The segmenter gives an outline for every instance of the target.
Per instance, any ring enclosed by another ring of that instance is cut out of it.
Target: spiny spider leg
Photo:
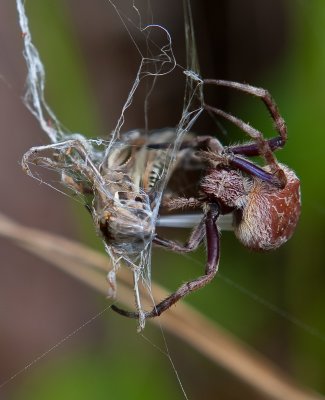
[[[246,159],[235,156],[233,157],[228,159],[228,164],[231,166],[248,174],[256,177],[262,180],[278,187],[282,187],[282,182],[275,176],[273,174],[266,171],[262,168],[250,161]]]
[[[273,185],[277,187],[282,187],[282,183],[276,175],[267,171],[261,167],[245,158],[239,157],[237,155],[233,155],[229,148],[225,147],[221,154],[217,152],[209,151],[202,151],[199,153],[201,160],[207,160],[211,164],[222,165],[226,165],[233,168],[237,169],[250,175],[256,177]]]
[[[259,146],[255,143],[250,143],[248,144],[238,145],[232,146],[228,146],[227,148],[232,154],[236,154],[250,157],[251,156],[259,156],[260,154]],[[271,151],[275,151],[282,148],[283,146],[283,142],[281,138],[280,137],[277,137],[269,139],[265,140],[268,142]]]
[[[202,135],[200,136],[196,136],[192,138],[189,140],[185,140],[181,143],[180,148],[180,150],[191,148],[197,149],[200,150],[204,150],[209,149],[215,151],[221,150],[224,148],[223,147],[217,139],[207,135]],[[165,149],[169,147],[170,147],[170,143],[162,142],[164,143],[159,143],[149,144],[147,147],[150,149]]]
[[[281,168],[279,167],[267,140],[264,139],[262,133],[240,119],[231,115],[232,114],[227,113],[222,110],[208,105],[204,105],[204,108],[208,111],[215,113],[215,114],[224,118],[231,122],[245,132],[251,137],[256,140],[257,144],[258,151],[258,155],[262,156],[265,160],[267,165],[270,167],[272,174],[276,176],[281,186],[284,187],[286,183],[286,179],[283,172]]]
[[[226,119],[248,134],[253,139],[256,141],[258,151],[258,155],[262,156],[265,160],[267,165],[270,167],[271,171],[278,179],[282,187],[284,187],[286,183],[285,175],[282,170],[278,165],[268,140],[264,138],[262,133],[240,119],[220,109],[204,104],[204,108],[209,112],[213,113]],[[219,80],[204,80],[204,83],[219,86],[224,86],[236,89],[255,96],[261,98],[264,103],[267,107],[275,123],[276,129],[280,136],[281,146],[285,144],[287,137],[287,132],[284,120],[280,115],[277,107],[270,95],[266,90],[235,82]]]
[[[205,233],[205,216],[200,222],[194,229],[191,234],[188,242],[183,245],[178,243],[174,241],[163,238],[156,235],[153,240],[153,244],[154,243],[162,247],[167,248],[172,251],[174,251],[182,253],[194,251],[201,243],[204,237]],[[118,312],[121,314],[128,316],[129,312],[121,309],[117,310],[117,306],[112,306],[113,310]]]
[[[155,237],[152,242],[162,247],[167,248],[173,251],[184,253],[189,252],[196,250],[201,243],[204,237],[205,233],[205,218],[203,218],[199,224],[195,228],[191,234],[188,242],[183,245],[171,240],[163,238],[157,235]]]
[[[190,148],[201,150],[209,149],[213,151],[215,150],[214,147],[215,147],[213,142],[218,142],[216,138],[212,138],[211,136],[198,136],[190,140],[184,140],[180,146],[180,150]],[[231,153],[246,156],[256,156],[260,155],[260,151],[258,145],[255,143],[251,143],[242,145],[228,146],[227,148]],[[266,139],[272,151],[275,151],[283,147],[283,141],[281,137],[274,137],[276,138]],[[147,146],[150,149],[164,149],[169,147],[171,143],[159,143],[157,144],[151,144]],[[216,147],[220,148],[220,145]]]
[[[263,156],[268,164],[275,162],[274,159],[273,154],[266,141],[263,137],[262,133],[247,123],[236,117],[220,109],[204,104],[204,108],[209,112],[213,113],[224,118],[232,123],[240,129],[249,135],[252,139],[256,140],[257,144],[259,147],[259,154]],[[267,144],[267,149],[265,146]]]
[[[223,148],[219,141],[217,139],[210,136],[197,136],[190,141],[182,142],[181,149],[189,148],[200,149],[207,149],[214,153],[210,153],[208,159],[213,159],[215,154],[216,160],[220,161],[220,154],[225,151],[231,154],[247,156],[256,156],[261,154],[258,145],[255,143],[251,143],[247,145],[231,146]],[[279,178],[272,173],[266,171],[257,165],[243,158],[234,156],[229,156],[227,159],[227,163],[232,166],[239,169],[244,172],[257,177],[267,182],[276,186],[282,186],[282,181],[279,182]],[[280,147],[279,144],[279,138],[278,137],[267,140],[272,151]],[[160,143],[149,147],[152,148],[166,148],[171,144],[167,143]]]
[[[151,311],[145,313],[145,318],[152,318],[158,316],[182,298],[190,293],[199,289],[208,284],[213,279],[217,272],[220,256],[219,242],[220,240],[218,229],[216,225],[216,222],[219,215],[219,208],[214,204],[210,204],[206,215],[205,224],[205,231],[207,243],[207,260],[205,270],[205,274],[194,280],[187,282],[179,287],[176,292],[173,293],[154,307]],[[139,318],[139,314],[136,312],[129,312],[121,309],[114,305],[112,305],[112,309],[122,315],[131,318]],[[168,247],[171,242],[168,241]]]
[[[286,125],[284,120],[280,114],[279,110],[274,100],[270,94],[266,89],[260,88],[255,87],[247,84],[242,84],[237,82],[222,80],[205,79],[202,83],[208,84],[227,87],[244,92],[259,98],[263,101],[275,123],[275,128],[279,134],[282,141],[282,145],[278,147],[282,147],[285,145],[287,138],[287,130]]]

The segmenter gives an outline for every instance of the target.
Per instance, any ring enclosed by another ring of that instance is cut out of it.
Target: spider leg
[[[196,279],[185,283],[179,287],[176,291],[170,295],[158,304],[149,312],[145,313],[145,318],[152,318],[160,315],[178,301],[193,291],[195,291],[205,286],[213,279],[217,272],[220,257],[219,242],[220,241],[218,229],[216,225],[216,222],[219,215],[219,210],[215,204],[211,204],[206,215],[205,224],[205,231],[207,242],[207,259],[204,276],[203,275]],[[139,314],[135,312],[129,312],[121,309],[113,305],[112,309],[122,315],[132,318],[138,318]]]
[[[280,179],[275,175],[266,171],[262,168],[254,163],[244,158],[235,156],[228,159],[228,164],[240,170],[258,178],[273,185],[280,187],[284,186]]]
[[[196,136],[189,140],[184,140],[181,144],[179,149],[181,150],[189,148],[200,150],[204,150],[209,149],[213,151],[219,152],[223,150],[223,146],[218,139],[208,135],[199,135],[201,136]],[[147,147],[150,149],[164,149],[169,147],[171,143],[164,143],[150,144]]]
[[[228,87],[252,95],[261,99],[267,108],[275,124],[275,128],[279,134],[279,138],[281,139],[281,143],[280,147],[284,146],[287,140],[287,130],[285,122],[280,113],[276,103],[270,94],[266,89],[260,88],[255,87],[247,84],[243,84],[236,82],[221,80],[205,79],[207,80],[202,81],[206,84],[210,84],[220,86]]]
[[[247,144],[231,146],[226,147],[226,149],[230,151],[233,154],[237,154],[250,157],[251,156],[258,156],[260,155],[260,151],[259,146],[255,143],[250,143],[248,144]],[[281,138],[277,137],[269,139],[265,140],[267,141],[272,152],[279,149],[283,147],[283,142]]]
[[[236,89],[255,96],[261,98],[264,103],[267,107],[275,123],[275,127],[280,136],[271,141],[265,139],[262,133],[240,119],[220,109],[204,104],[204,108],[209,112],[215,114],[224,118],[232,123],[250,136],[256,143],[256,147],[242,148],[237,150],[240,154],[251,153],[251,155],[258,155],[262,156],[270,167],[272,172],[277,178],[282,186],[285,186],[286,182],[285,174],[279,166],[273,153],[273,148],[283,147],[287,139],[287,132],[284,120],[281,116],[275,103],[268,92],[266,90],[248,85],[238,83],[229,81],[217,80],[204,80],[204,83],[209,84],[213,84],[219,86],[224,86]]]
[[[183,253],[190,252],[196,250],[201,243],[204,237],[205,233],[205,218],[203,218],[199,224],[195,228],[192,232],[188,241],[183,245],[171,240],[163,238],[157,235],[155,237],[152,242],[160,246],[168,249],[172,251]]]
[[[222,110],[208,105],[204,105],[204,108],[208,111],[212,112],[226,119],[231,122],[245,132],[251,137],[256,140],[257,144],[258,155],[262,156],[270,167],[272,174],[276,176],[280,185],[284,187],[286,184],[286,179],[284,173],[278,164],[269,144],[267,140],[264,139],[262,133],[240,119]]]
[[[199,224],[195,227],[191,234],[189,239],[186,244],[183,245],[173,241],[160,237],[157,234],[153,240],[153,243],[170,250],[182,253],[194,251],[198,247],[202,241],[205,234],[205,218],[203,218]],[[123,315],[131,317],[137,318],[141,315],[138,313],[130,312],[121,309],[113,305],[112,304],[112,309],[117,312]]]

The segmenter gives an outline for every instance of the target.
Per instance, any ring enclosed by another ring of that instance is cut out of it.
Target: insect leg
[[[91,182],[101,182],[102,178],[98,170],[91,160],[83,143],[80,140],[74,139],[53,144],[31,148],[29,151],[24,154],[22,161],[22,167],[28,175],[33,176],[28,164],[30,163],[55,170],[62,173],[62,179],[64,183],[81,193],[88,190],[87,188],[82,188],[80,184],[74,182],[73,178],[65,173],[65,171],[70,171],[82,174],[85,178]],[[79,159],[72,154],[74,150],[80,157]],[[47,155],[46,154],[47,152],[53,152]],[[84,162],[80,162],[81,159]]]

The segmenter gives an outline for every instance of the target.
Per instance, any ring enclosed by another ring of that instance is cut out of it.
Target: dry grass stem
[[[157,324],[182,340],[213,361],[217,363],[270,399],[297,400],[311,400],[322,399],[323,397],[300,387],[269,361],[208,319],[203,315],[185,303],[183,301],[158,318],[149,321]],[[108,257],[81,244],[43,231],[22,226],[0,213],[0,235],[9,239],[19,246],[45,260],[105,295],[108,291],[105,276],[110,267],[110,262]],[[134,307],[133,280],[126,268],[119,271],[118,300],[130,308]],[[163,299],[169,292],[156,284],[152,284],[152,291],[156,299]],[[152,303],[149,294],[144,292],[143,297],[148,303]]]

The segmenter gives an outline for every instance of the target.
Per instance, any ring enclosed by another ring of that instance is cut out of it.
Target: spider
[[[204,215],[201,221],[193,230],[188,240],[184,245],[155,235],[152,242],[164,248],[183,253],[195,250],[205,238],[207,249],[207,259],[203,275],[182,285],[173,293],[153,307],[151,311],[145,313],[145,318],[152,318],[161,314],[186,295],[207,285],[217,274],[220,256],[220,237],[217,224],[219,216],[232,213],[234,234],[242,244],[252,250],[269,250],[278,248],[292,236],[300,217],[300,181],[294,172],[287,166],[277,162],[274,151],[283,147],[287,140],[287,131],[284,119],[280,116],[279,109],[267,90],[230,81],[208,79],[203,81],[203,85],[212,85],[228,87],[261,98],[274,121],[278,136],[266,140],[262,133],[236,117],[217,108],[204,104],[203,106],[206,111],[226,119],[238,127],[250,137],[251,141],[244,144],[224,147],[216,138],[204,136],[182,143],[183,148],[189,147],[197,150],[197,156],[208,165],[199,184],[200,192],[197,198],[176,198],[165,201],[170,210],[198,207],[203,210]],[[130,312],[113,305],[112,309],[120,314],[132,318],[138,318],[138,312]],[[248,159],[253,156],[260,156],[265,160],[265,166],[261,167]]]

